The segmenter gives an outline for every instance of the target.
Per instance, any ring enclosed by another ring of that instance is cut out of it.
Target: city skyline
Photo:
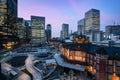
[[[100,24],[101,30],[104,30],[106,25],[110,25],[116,22],[117,24],[120,23],[119,18],[120,10],[119,5],[120,1],[116,0],[117,1],[113,0],[91,0],[93,1],[86,0],[88,1],[80,0],[81,1],[75,0],[71,0],[61,1],[55,0],[49,1],[51,0],[28,0],[19,0],[18,5],[18,16],[28,20],[31,18],[29,17],[33,15],[38,16],[42,16],[46,17],[46,25],[49,24],[51,24],[53,28],[52,29],[52,33],[53,37],[57,37],[60,36],[60,31],[62,27],[62,24],[65,23],[69,24],[70,28],[70,30],[77,31],[77,23],[80,19],[84,18],[85,12],[86,12],[92,8],[94,8],[100,10],[100,15],[101,13],[100,19],[101,17],[101,22]]]

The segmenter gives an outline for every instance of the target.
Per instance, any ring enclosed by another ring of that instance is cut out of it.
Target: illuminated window
[[[84,56],[83,58],[83,62],[85,62],[86,58]]]
[[[108,62],[111,66],[112,64],[112,60],[109,60]]]
[[[120,66],[120,61],[117,61],[117,66]]]
[[[97,70],[99,70],[99,65],[97,65]]]

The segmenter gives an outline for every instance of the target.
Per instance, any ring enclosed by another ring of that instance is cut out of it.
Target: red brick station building
[[[78,38],[74,38],[73,42],[63,42],[57,41],[55,40],[51,41],[51,45],[53,45],[56,49],[60,50],[62,54],[61,53],[61,57],[70,63],[75,65],[79,65],[80,67],[80,65],[85,67],[85,71],[87,71],[91,73],[91,74],[95,76],[96,80],[120,80],[120,48],[116,47],[112,47],[102,46],[94,45],[90,43],[89,44],[89,39],[85,37],[82,37]]]

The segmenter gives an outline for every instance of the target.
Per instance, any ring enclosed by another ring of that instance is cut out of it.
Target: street
[[[29,55],[25,62],[26,64],[26,68],[33,76],[33,80],[42,80],[43,77],[42,74],[33,68],[33,62],[34,58],[33,55]]]

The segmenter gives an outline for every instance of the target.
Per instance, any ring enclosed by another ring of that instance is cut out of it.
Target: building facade
[[[45,33],[45,17],[33,16],[31,16],[31,41],[34,45],[34,43],[37,44],[42,44],[46,42],[46,40],[45,36],[46,38]]]
[[[62,24],[62,29],[61,34],[61,38],[64,39],[69,35],[69,24]]]
[[[92,31],[100,31],[100,11],[96,9],[93,9],[89,10],[89,11],[85,13],[85,32],[86,34]]]
[[[103,40],[103,35],[104,37],[103,32],[104,31],[92,31],[88,34],[86,35],[90,38],[90,42],[99,42]]]
[[[31,41],[31,29],[30,22],[29,22],[25,20],[25,42],[28,43]]]
[[[111,39],[117,37],[118,37],[119,40],[120,34],[120,25],[109,25],[105,27],[105,29],[106,35],[108,39],[110,38]]]
[[[18,40],[19,40],[17,36],[17,13],[18,1],[16,0],[0,0],[0,49],[5,49],[12,48],[16,47],[14,46],[18,44]]]
[[[64,61],[68,63],[73,64],[77,66],[81,66],[85,68],[85,71],[83,72],[87,72],[87,75],[90,75],[92,79],[93,80],[120,80],[120,48],[118,47],[112,47],[102,46],[90,44],[89,43],[88,39],[83,37],[81,37],[82,38],[78,40],[82,40],[78,42],[64,42],[60,43],[60,41],[56,42],[57,41],[53,41],[51,45],[52,45],[62,53],[60,56],[63,60]],[[84,42],[83,39],[83,38],[84,38]],[[63,65],[62,67],[64,67]],[[73,69],[72,67],[71,69]],[[86,41],[88,42],[85,42]]]
[[[78,35],[83,34],[85,34],[85,19],[82,19],[78,21],[78,28],[77,29]]]
[[[119,53],[120,49],[118,48],[114,48],[113,50],[113,47],[102,47],[95,45],[88,44],[84,44],[68,43],[63,43],[62,47],[60,48],[59,48],[62,53],[63,59],[69,63],[76,65],[78,65],[83,66],[88,73],[90,73],[92,78],[96,80],[119,80],[120,78],[120,58],[119,60],[120,56]]]
[[[31,20],[25,20],[25,22],[27,22],[29,27],[31,27]]]
[[[20,45],[25,44],[29,42],[31,37],[31,28],[29,24],[31,24],[27,22],[27,21],[22,18],[18,18],[17,21],[17,36],[19,37]]]
[[[23,18],[18,18],[17,21],[17,27],[18,31],[17,29],[18,33],[17,34],[20,39],[25,39],[25,22]]]
[[[52,37],[52,28],[51,24],[49,24],[47,25],[46,34],[47,42],[49,42],[49,41]]]

